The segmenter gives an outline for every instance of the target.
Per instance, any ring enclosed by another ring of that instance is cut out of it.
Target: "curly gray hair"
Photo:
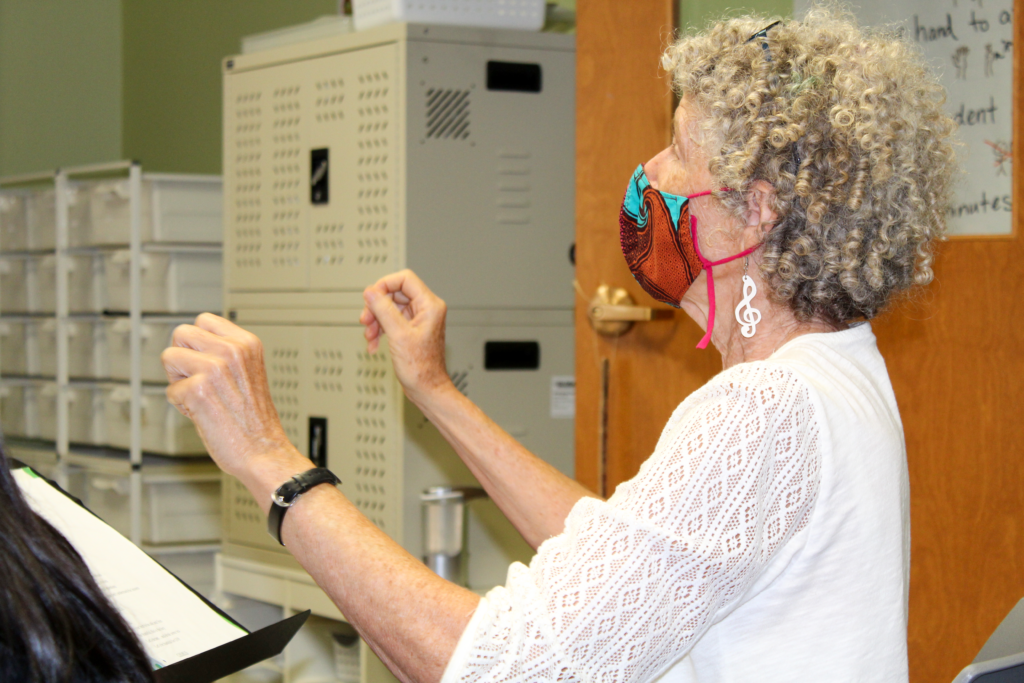
[[[787,21],[769,29],[766,40],[749,38],[769,23],[765,17],[745,16],[716,23],[703,34],[681,38],[664,53],[663,66],[672,72],[676,92],[698,113],[697,127],[714,182],[741,192],[718,192],[718,198],[739,216],[745,205],[742,194],[754,181],[763,180],[775,187],[774,208],[781,220],[766,236],[760,271],[774,300],[788,304],[800,320],[820,320],[834,325],[876,316],[895,293],[932,280],[932,242],[943,237],[956,162],[952,140],[955,124],[944,111],[945,91],[928,69],[917,47],[893,32],[861,29],[849,14],[833,7],[817,7],[803,21]]]

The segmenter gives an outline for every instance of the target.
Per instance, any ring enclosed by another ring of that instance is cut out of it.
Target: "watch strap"
[[[268,515],[267,527],[269,534],[283,546],[281,531],[285,514],[292,505],[305,493],[316,486],[327,483],[337,486],[341,482],[335,474],[326,468],[313,468],[291,478],[279,487],[272,495],[272,502]]]

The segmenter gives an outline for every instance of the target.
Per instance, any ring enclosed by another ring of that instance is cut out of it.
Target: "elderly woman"
[[[371,524],[332,486],[284,488],[309,490],[285,515],[281,529],[285,544],[400,679],[421,681],[792,681],[903,681],[907,680],[908,488],[904,441],[896,402],[869,323],[899,291],[931,281],[932,243],[942,235],[954,160],[942,92],[911,45],[892,34],[862,32],[847,16],[819,9],[800,22],[773,23],[750,17],[728,20],[670,47],[663,58],[680,96],[671,145],[633,173],[619,219],[625,260],[650,295],[687,311],[722,355],[725,370],[679,405],[642,470],[604,502],[525,450],[454,389],[444,367],[444,304],[410,271],[388,276],[366,290],[362,319],[371,351],[385,338],[405,393],[440,430],[537,553],[529,567],[513,564],[506,584],[481,597],[437,578]],[[217,463],[244,483],[266,509],[281,484],[313,466],[286,441],[269,398],[258,339],[218,317],[206,315],[179,330],[165,356],[171,401],[193,418]]]

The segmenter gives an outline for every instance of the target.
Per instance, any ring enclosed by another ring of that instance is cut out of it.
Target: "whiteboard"
[[[950,235],[1009,235],[1012,231],[1011,213],[1012,201],[1012,80],[1013,0],[852,0],[851,7],[864,25],[901,27],[912,40],[916,41],[948,92],[947,109],[960,125],[958,137],[963,144],[959,152],[964,172],[957,185],[948,226]],[[801,17],[811,4],[810,0],[795,0],[795,16]]]

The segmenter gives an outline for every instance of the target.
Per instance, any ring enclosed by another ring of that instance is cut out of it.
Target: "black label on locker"
[[[311,200],[312,204],[327,204],[329,200],[329,152],[328,148],[311,150],[310,178],[311,186]]]
[[[519,63],[495,61],[488,61],[486,67],[486,75],[487,89],[493,91],[505,91],[535,93],[540,93],[542,89],[542,70],[540,64],[532,63]]]
[[[317,467],[327,467],[327,419],[322,417],[309,417],[309,457]]]
[[[486,341],[484,347],[484,364],[485,370],[537,370],[540,366],[540,344],[535,341]]]

